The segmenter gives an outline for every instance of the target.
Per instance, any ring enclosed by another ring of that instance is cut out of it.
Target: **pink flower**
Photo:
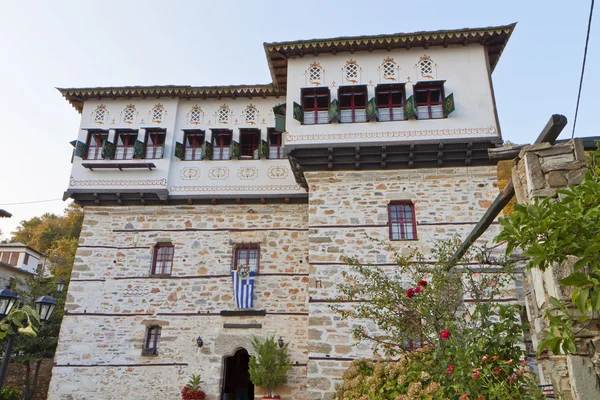
[[[461,400],[466,400],[470,397],[469,396],[468,394],[464,394],[461,398]]]
[[[487,361],[489,359],[487,355],[485,356],[481,359],[481,361],[482,363]]]
[[[499,359],[499,357],[500,356],[496,355],[492,357],[492,361],[495,361]]]
[[[448,375],[452,374],[453,372],[453,366],[449,364],[447,367],[447,371]]]
[[[500,367],[496,368],[493,371],[494,374],[497,375],[501,373],[502,372],[502,368],[498,368]]]
[[[528,364],[528,360],[523,360],[519,363],[522,365],[527,365]]]
[[[514,374],[513,374],[509,376],[508,377],[507,379],[510,384],[511,384],[515,383],[517,380],[517,376]]]
[[[508,359],[507,361],[506,359],[506,364],[509,364],[513,362],[513,360],[512,359]]]
[[[478,378],[479,376],[480,378],[480,373],[479,371],[475,371],[477,372],[473,373],[472,378],[474,380]]]
[[[450,331],[447,328],[440,333],[441,340],[444,341],[448,339],[451,335]]]
[[[415,289],[411,288],[410,287],[407,291],[407,296],[408,298],[412,298],[415,294]]]
[[[416,290],[415,288],[415,293],[418,293],[422,291],[422,287],[421,286],[417,286]]]
[[[477,400],[485,400],[485,396],[481,395],[477,397]]]
[[[418,286],[421,287],[426,287],[427,285],[427,281],[423,280],[421,280],[418,282]]]

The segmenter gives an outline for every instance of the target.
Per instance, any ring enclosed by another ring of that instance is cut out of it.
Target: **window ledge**
[[[83,167],[91,170],[92,171],[95,169],[117,169],[121,170],[126,169],[143,169],[147,168],[147,169],[151,170],[156,167],[154,163],[142,163],[144,162],[130,163],[86,163],[82,163]]]
[[[143,349],[141,354],[142,356],[147,357],[157,357],[158,355],[158,351],[156,350]]]
[[[153,278],[169,278],[173,275],[169,274],[150,274],[150,277]]]

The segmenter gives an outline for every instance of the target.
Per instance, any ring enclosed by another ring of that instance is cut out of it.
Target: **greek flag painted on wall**
[[[245,265],[239,267],[237,271],[236,270],[232,271],[232,275],[234,294],[237,308],[246,309],[253,308],[253,298],[254,290],[255,272],[250,270],[249,266]]]

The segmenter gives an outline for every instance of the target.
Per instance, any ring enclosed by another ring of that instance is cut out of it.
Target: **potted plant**
[[[201,382],[201,375],[192,375],[185,387],[181,390],[182,400],[193,400],[200,399],[198,400],[206,399],[206,395],[204,391],[200,388]]]
[[[288,344],[279,347],[274,337],[267,337],[263,343],[257,338],[253,336],[252,343],[256,356],[250,357],[249,366],[250,379],[254,385],[266,389],[266,394],[261,398],[266,399],[279,399],[280,395],[274,395],[274,390],[287,382],[287,374],[291,367],[291,364],[288,352]]]

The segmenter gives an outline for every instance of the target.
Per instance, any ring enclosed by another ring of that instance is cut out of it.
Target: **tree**
[[[253,336],[252,345],[257,355],[250,357],[249,366],[249,372],[251,380],[254,385],[265,388],[269,397],[274,397],[273,393],[276,388],[287,383],[287,374],[291,367],[288,351],[288,343],[284,344],[280,349],[274,337],[267,337],[263,343],[257,337]]]

